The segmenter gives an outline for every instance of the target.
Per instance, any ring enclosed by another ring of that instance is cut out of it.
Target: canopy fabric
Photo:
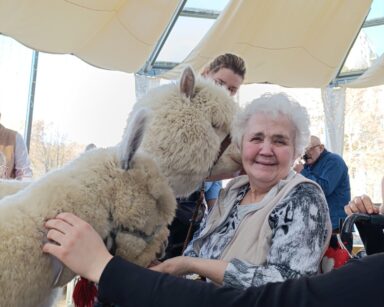
[[[372,66],[359,77],[353,81],[342,86],[352,88],[365,88],[375,86],[383,85],[384,83],[384,53],[382,56],[378,58]]]
[[[138,71],[144,64],[170,20],[178,4],[178,0],[36,0],[0,0],[0,32],[15,39],[36,50],[54,53],[68,53],[73,54],[89,63],[102,68],[131,72]]]
[[[370,8],[372,0],[294,0],[290,1],[282,0],[232,0],[204,38],[179,66],[164,75],[165,78],[175,78],[185,65],[190,65],[196,70],[201,70],[211,59],[224,52],[236,53],[245,59],[247,67],[246,83],[271,83],[289,87],[324,87],[335,77],[355,38]]]

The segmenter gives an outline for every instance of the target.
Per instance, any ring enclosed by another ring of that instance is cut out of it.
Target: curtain
[[[345,88],[339,87],[333,87],[329,86],[321,89],[322,98],[324,110],[325,118],[325,144],[326,148],[330,151],[338,154],[341,156],[343,155],[344,139],[344,125],[345,103],[345,98],[346,92]]]
[[[160,85],[160,79],[151,77],[148,77],[144,75],[139,74],[135,74],[135,88],[136,100],[138,100],[143,96],[152,88],[156,87]]]

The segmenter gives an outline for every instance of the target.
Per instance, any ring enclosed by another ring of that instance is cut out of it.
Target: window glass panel
[[[351,190],[352,196],[366,194],[370,196],[375,203],[381,203],[381,179],[384,175],[384,103],[384,86],[377,86],[364,89],[347,89],[346,96],[346,101],[344,139],[344,158],[349,168],[349,172],[351,184]]]
[[[373,64],[375,60],[383,54],[384,50],[384,40],[382,39],[384,36],[384,25],[379,25],[381,26],[376,26],[364,28],[361,30],[353,46],[341,71],[341,74],[352,73],[358,71],[364,70],[368,68]]]
[[[22,135],[24,135],[25,124],[28,101],[29,87],[31,66],[32,54],[32,50],[24,46],[13,39],[2,35],[0,35],[0,107],[1,117],[0,122],[6,127],[17,131]]]
[[[369,40],[372,45],[373,52],[377,57],[381,56],[384,52],[384,25],[379,25],[381,26],[376,26],[365,28],[363,28],[363,30],[366,34]]]
[[[380,18],[384,18],[384,1],[382,0],[374,0],[372,3],[370,11],[367,17],[367,21],[370,20]]]
[[[89,65],[73,56],[67,55],[57,55],[40,53],[37,77],[34,114],[31,142],[31,157],[35,178],[50,170],[60,166],[72,159],[85,149],[86,145],[93,143],[98,147],[113,146],[121,140],[127,117],[135,100],[134,78],[132,74],[104,70]]]
[[[171,62],[178,63],[182,61],[198,43],[210,28],[216,20],[210,19],[187,17],[180,16],[176,22],[174,27],[171,32],[158,57],[156,61],[167,62]]]

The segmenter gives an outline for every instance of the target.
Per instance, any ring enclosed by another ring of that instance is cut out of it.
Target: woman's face
[[[222,68],[215,72],[207,72],[203,74],[206,78],[209,78],[213,80],[218,84],[225,87],[229,92],[231,96],[234,96],[237,92],[243,81],[243,78],[239,75],[235,73],[230,69],[226,68]]]
[[[241,149],[243,167],[250,180],[251,187],[270,188],[276,184],[280,180],[287,176],[295,158],[295,151],[294,147],[295,141],[295,128],[291,121],[286,116],[280,115],[274,118],[262,113],[253,115],[249,120],[245,130],[242,142],[242,151]]]

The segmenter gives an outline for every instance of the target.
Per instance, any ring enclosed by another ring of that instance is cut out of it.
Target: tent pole
[[[35,50],[34,50],[32,54],[31,70],[30,75],[29,91],[28,98],[28,102],[26,116],[26,121],[24,134],[25,138],[25,140],[28,151],[30,150],[30,146],[31,134],[33,117],[34,105],[35,92],[36,82],[38,63],[39,52]]]
[[[149,57],[144,66],[142,69],[143,72],[146,73],[152,69],[152,67],[156,60],[159,54],[176,22],[176,21],[184,7],[187,1],[188,0],[181,0],[178,5],[171,19],[159,40],[158,41],[152,52]]]

